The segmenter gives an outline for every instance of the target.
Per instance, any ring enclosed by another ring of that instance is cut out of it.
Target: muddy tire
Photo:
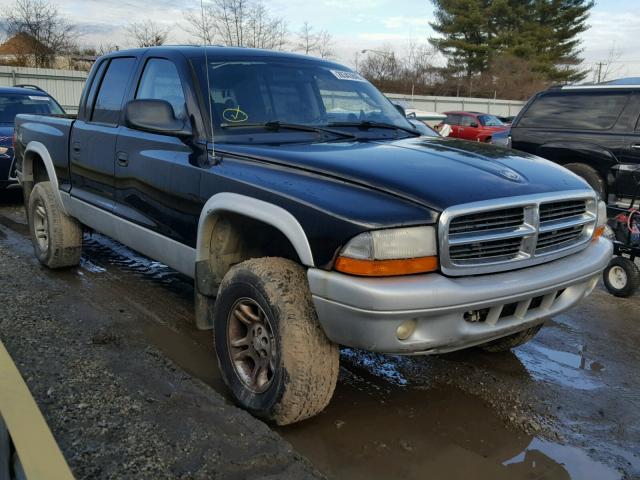
[[[55,198],[52,185],[48,181],[37,183],[34,187],[28,199],[28,216],[30,233],[35,255],[42,264],[53,269],[75,266],[79,264],[82,250],[82,226],[74,219],[65,214],[60,208]]]
[[[214,341],[220,369],[223,377],[237,403],[257,417],[279,425],[291,424],[316,415],[324,409],[332,397],[337,380],[339,367],[339,347],[328,340],[318,322],[304,269],[294,262],[281,258],[259,258],[249,260],[232,267],[225,276],[220,286],[214,309]]]
[[[524,344],[529,341],[539,332],[542,327],[542,324],[523,331],[480,345],[480,348],[486,352],[495,353],[505,352]]]
[[[586,164],[578,163],[571,163],[563,165],[564,167],[581,177],[585,180],[598,195],[601,199],[606,200],[606,183],[600,174],[594,169]]]
[[[612,295],[623,298],[632,296],[640,287],[640,270],[636,264],[631,259],[621,256],[617,256],[612,259],[606,268],[603,273],[603,280],[606,288]]]

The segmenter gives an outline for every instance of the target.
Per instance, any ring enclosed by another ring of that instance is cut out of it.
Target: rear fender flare
[[[41,158],[47,172],[47,175],[52,186],[55,199],[63,213],[68,214],[64,204],[59,190],[59,186],[57,177],[52,159],[45,145],[36,141],[30,141],[27,145],[25,149],[22,165],[21,182],[34,182],[33,169],[33,155],[35,154]]]

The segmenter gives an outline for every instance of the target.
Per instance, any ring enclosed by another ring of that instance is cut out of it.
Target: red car
[[[452,130],[450,137],[483,142],[490,143],[494,133],[499,132],[504,132],[510,128],[502,122],[494,115],[477,112],[452,111],[450,112],[444,112],[447,117],[443,122],[451,126]]]

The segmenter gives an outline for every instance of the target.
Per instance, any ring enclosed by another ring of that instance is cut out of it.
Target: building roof
[[[0,45],[0,55],[21,55],[39,53],[52,53],[51,49],[31,35],[24,32],[20,32],[7,40],[7,41]]]

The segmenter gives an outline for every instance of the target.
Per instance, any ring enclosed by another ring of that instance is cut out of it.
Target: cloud
[[[429,19],[425,17],[424,18],[420,17],[392,16],[393,17],[388,17],[384,20],[384,24],[387,29],[396,29],[418,27],[427,28],[429,24]]]

